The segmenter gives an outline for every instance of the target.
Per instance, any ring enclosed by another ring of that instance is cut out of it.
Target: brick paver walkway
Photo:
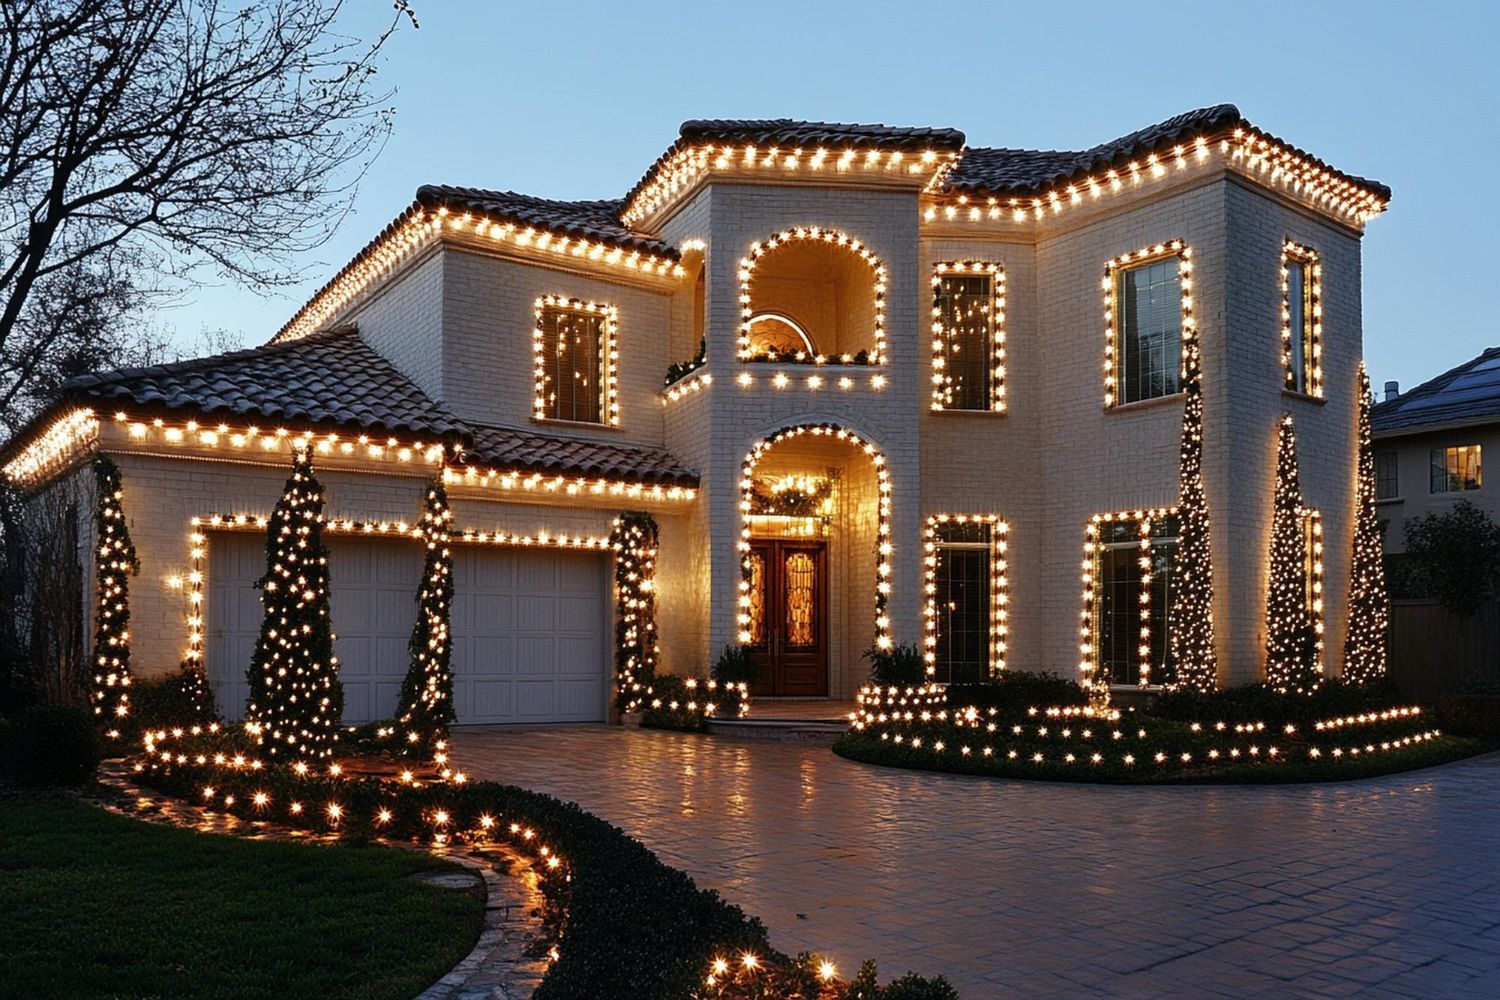
[[[1500,754],[1413,774],[1333,786],[1129,788],[1002,781],[875,768],[838,759],[824,747],[599,727],[457,730],[455,759],[476,777],[508,781],[569,799],[625,828],[670,862],[767,922],[775,946],[788,953],[808,948],[828,953],[848,972],[864,957],[877,957],[887,978],[907,970],[947,974],[967,1000],[993,997],[1094,996],[1500,996]]]

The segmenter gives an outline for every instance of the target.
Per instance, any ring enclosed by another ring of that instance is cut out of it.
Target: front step
[[[707,733],[717,736],[729,736],[738,738],[794,742],[832,744],[849,729],[847,722],[839,721],[791,718],[781,719],[752,716],[748,718],[729,720],[712,718],[705,720]]]

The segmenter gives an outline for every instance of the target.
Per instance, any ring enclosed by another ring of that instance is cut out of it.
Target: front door
[[[754,540],[749,554],[750,566],[749,648],[761,671],[751,694],[762,697],[823,697],[827,695],[826,615],[826,545],[819,541],[787,540]]]

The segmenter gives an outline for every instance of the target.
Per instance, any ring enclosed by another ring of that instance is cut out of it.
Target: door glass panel
[[[754,551],[749,554],[749,594],[748,621],[749,645],[754,646],[765,645],[765,563],[764,554],[759,551]]]
[[[815,561],[811,553],[798,551],[787,554],[785,561],[785,608],[788,646],[806,647],[815,645],[815,613],[816,579]]]

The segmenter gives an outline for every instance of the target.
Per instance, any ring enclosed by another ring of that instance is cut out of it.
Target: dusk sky
[[[1495,3],[1366,4],[1357,16],[1312,2],[1226,5],[1165,3],[920,5],[911,3],[533,4],[415,0],[421,28],[394,38],[380,69],[399,108],[395,132],[361,186],[357,206],[334,240],[306,259],[304,284],[269,298],[230,285],[206,286],[160,317],[186,345],[203,325],[238,331],[248,346],[268,339],[305,299],[407,205],[423,182],[483,186],[557,198],[622,196],[674,137],[681,120],[697,117],[778,117],[959,127],[973,144],[1078,150],[1199,106],[1232,101],[1256,124],[1346,171],[1383,181],[1395,190],[1389,211],[1369,224],[1364,245],[1365,348],[1374,384],[1395,377],[1408,388],[1500,341],[1494,317],[1500,226],[1490,185],[1500,153],[1500,88],[1494,62],[1500,20]],[[347,27],[371,33],[387,17],[389,5],[361,0]]]

